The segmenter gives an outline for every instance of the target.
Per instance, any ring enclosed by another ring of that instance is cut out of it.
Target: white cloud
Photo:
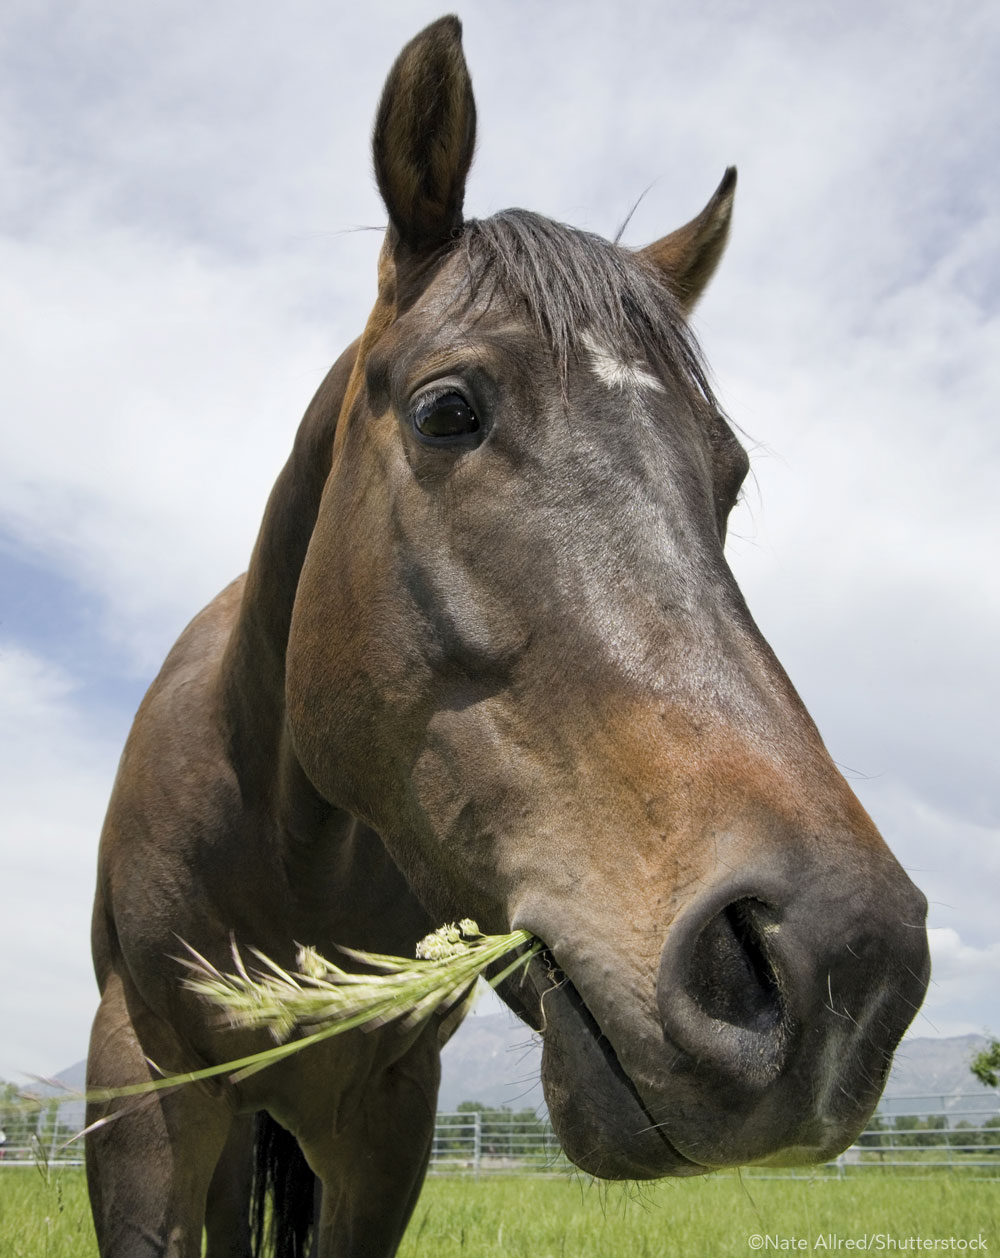
[[[92,233],[85,253],[46,243],[0,247],[0,265],[7,279],[0,302],[0,322],[17,371],[7,390],[0,486],[7,529],[106,600],[109,634],[129,649],[145,671],[155,667],[167,646],[163,626],[175,635],[192,613],[246,565],[266,496],[291,444],[297,420],[349,330],[302,313],[301,261],[236,265],[186,248],[171,253],[130,232]]]
[[[2,953],[0,987],[0,1078],[13,1078],[17,1072],[55,1072],[77,1059],[85,1048],[98,994],[89,958],[89,923],[96,869],[97,840],[119,751],[118,745],[98,736],[75,706],[73,681],[30,653],[4,645],[0,647],[0,796],[3,800],[3,858]]]
[[[1000,1033],[1000,941],[979,949],[965,942],[957,931],[951,928],[931,928],[929,932],[932,961],[932,981],[922,1013],[914,1028],[916,1034],[941,1034]],[[974,1009],[981,1015],[976,1021],[969,1020],[968,1015]]]
[[[959,809],[936,807],[911,786],[889,776],[852,784],[909,873],[929,898],[931,926],[953,928],[979,946],[997,939],[996,895],[1000,882],[1000,824],[983,824],[963,818]]]
[[[976,948],[964,942],[956,930],[949,928],[933,928],[928,932],[936,976],[940,980],[968,985],[970,989],[991,987],[1000,989],[1000,941],[985,948]]]

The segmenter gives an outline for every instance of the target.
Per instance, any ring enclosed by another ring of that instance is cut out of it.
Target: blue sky
[[[747,436],[756,474],[732,527],[729,556],[754,613],[887,840],[930,896],[936,982],[915,1034],[1000,1030],[1000,795],[996,759],[1000,598],[997,585],[1000,358],[997,112],[998,8],[987,3],[747,4],[725,0],[695,6],[477,3],[461,6],[481,125],[466,209],[476,215],[517,203],[609,235],[648,186],[625,239],[639,245],[683,222],[702,206],[729,162],[741,169],[730,254],[694,320],[724,402]],[[368,132],[383,77],[401,44],[442,10],[427,3],[258,5],[15,3],[0,16],[0,748],[4,971],[0,978],[0,1077],[57,1070],[82,1055],[95,1002],[87,936],[97,837],[122,740],[137,702],[182,624],[246,563],[265,499],[312,392],[335,355],[358,332],[373,298],[378,232],[354,230],[385,222],[369,170]]]

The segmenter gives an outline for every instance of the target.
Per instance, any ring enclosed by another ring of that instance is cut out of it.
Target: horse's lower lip
[[[622,1065],[612,1043],[600,1027],[578,990],[562,971],[554,967],[556,973],[560,975],[565,994],[574,1011],[601,1051],[610,1068],[619,1074],[626,1084],[637,1106],[647,1117],[650,1131],[654,1131],[673,1157],[693,1166],[697,1165],[684,1155],[673,1145],[664,1132],[662,1124],[658,1123],[649,1112],[634,1083]]]
[[[558,993],[560,1009],[559,1037],[563,1041],[568,1035],[588,1043],[591,1061],[594,1048],[599,1053],[606,1079],[616,1090],[621,1108],[615,1115],[621,1122],[621,1131],[609,1130],[608,1137],[621,1137],[621,1149],[609,1148],[598,1156],[600,1170],[585,1164],[583,1168],[608,1177],[656,1178],[666,1175],[689,1175],[703,1173],[707,1169],[684,1155],[677,1149],[651,1114],[607,1037],[577,989],[546,947],[529,965],[531,985],[540,1000],[543,1041],[545,1045],[542,1076],[551,1116],[561,1139],[566,1143],[564,1133],[560,1132],[557,1109],[546,1074],[546,1061],[552,1042],[546,1039],[546,1000]],[[580,1158],[567,1148],[572,1159],[583,1165]]]

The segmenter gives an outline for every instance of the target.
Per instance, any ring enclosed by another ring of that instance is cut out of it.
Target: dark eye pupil
[[[434,438],[443,438],[470,434],[479,430],[479,422],[465,398],[456,392],[448,392],[420,403],[414,417],[414,425],[422,435]]]

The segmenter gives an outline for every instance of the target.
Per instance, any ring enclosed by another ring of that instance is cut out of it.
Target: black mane
[[[587,332],[624,358],[640,355],[667,373],[681,386],[697,410],[718,410],[702,355],[680,307],[657,271],[638,255],[599,236],[515,207],[498,213],[487,219],[466,221],[458,247],[465,250],[469,271],[470,295],[499,290],[510,303],[522,303],[537,328],[552,347],[562,377],[581,334]]]

